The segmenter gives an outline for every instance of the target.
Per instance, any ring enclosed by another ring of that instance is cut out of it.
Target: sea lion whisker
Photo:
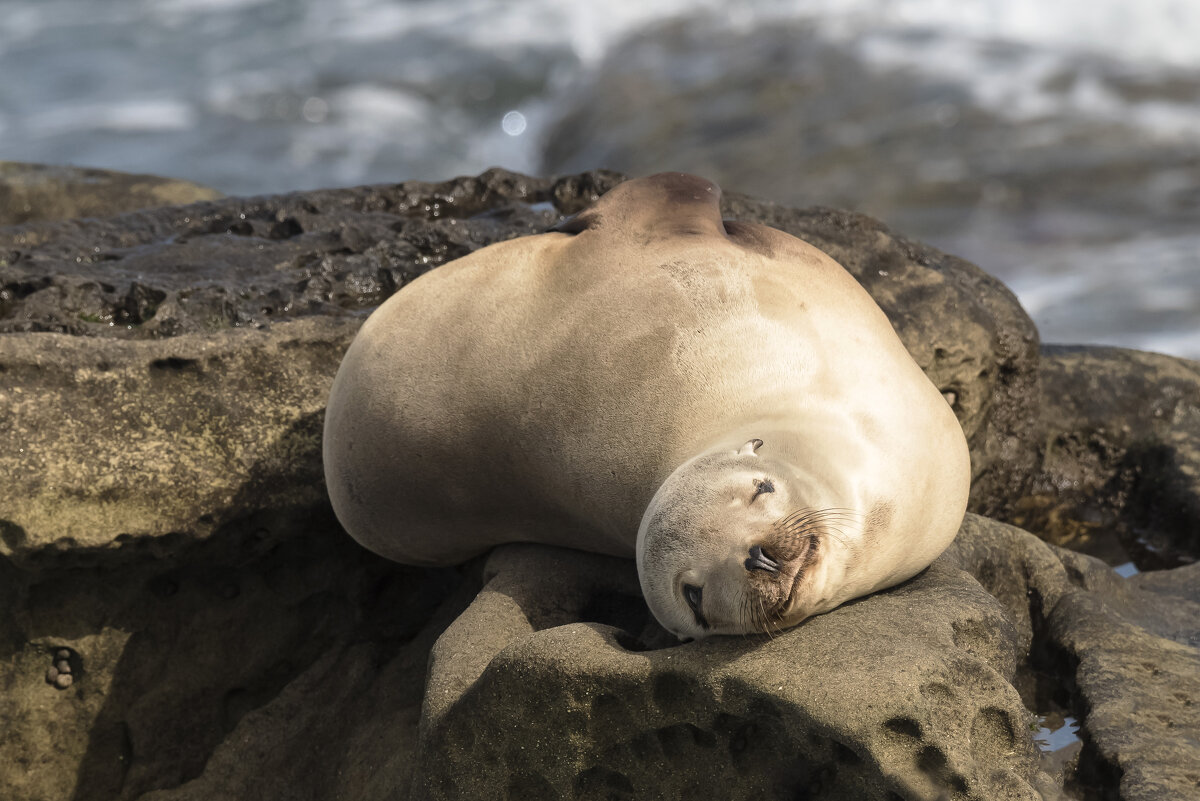
[[[785,530],[809,526],[820,521],[838,519],[847,522],[856,522],[862,516],[853,510],[838,508],[825,508],[823,509],[805,509],[794,512],[778,520],[773,524],[773,528]]]
[[[741,601],[739,611],[739,616],[742,622],[746,627],[748,632],[756,631],[756,622],[753,605],[754,598],[750,592],[743,592],[741,595]]]
[[[761,625],[764,632],[768,635],[769,639],[773,640],[775,636],[771,629],[771,621],[770,617],[766,611],[765,607],[761,598],[759,600],[762,613]]]

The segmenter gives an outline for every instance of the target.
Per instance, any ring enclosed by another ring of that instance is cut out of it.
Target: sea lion
[[[927,566],[954,538],[964,514],[969,485],[969,458],[963,432],[944,398],[910,357],[879,307],[838,263],[798,238],[761,225],[721,221],[718,187],[694,176],[670,172],[621,184],[554,231],[492,245],[417,278],[379,307],[366,321],[344,358],[332,387],[323,435],[327,486],[339,520],[359,543],[388,558],[414,565],[456,564],[503,542],[532,541],[636,558],[647,604],[662,625],[684,640],[719,633],[774,632],[848,600],[906,580]]]

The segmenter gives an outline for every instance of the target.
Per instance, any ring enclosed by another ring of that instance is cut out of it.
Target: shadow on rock
[[[432,651],[413,798],[628,797],[704,795],[716,787],[728,798],[925,798],[941,792],[972,797],[1036,797],[1034,786],[1050,782],[1040,774],[1027,713],[1010,682],[1023,654],[1000,604],[963,572],[939,564],[904,585],[845,606],[777,636],[719,637],[683,645],[657,626],[643,606],[624,602],[638,590],[636,570],[630,562],[533,546],[505,546],[494,551],[484,570],[484,587],[472,605],[446,630]],[[581,616],[585,610],[601,608],[611,617],[603,623]]]

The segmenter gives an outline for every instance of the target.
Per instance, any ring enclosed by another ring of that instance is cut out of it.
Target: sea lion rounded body
[[[503,542],[532,541],[636,558],[646,599],[660,623],[682,637],[781,628],[917,573],[951,542],[965,510],[970,473],[965,439],[952,411],[904,348],[880,309],[850,275],[827,255],[788,234],[759,225],[721,222],[716,186],[693,176],[665,174],[621,184],[557,232],[497,243],[428,273],[400,290],[369,317],[347,353],[333,385],[326,417],[324,451],[327,485],[338,519],[361,544],[390,559],[417,565],[456,564]]]

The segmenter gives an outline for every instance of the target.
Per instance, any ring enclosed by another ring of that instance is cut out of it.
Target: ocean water
[[[582,4],[529,0],[0,0],[0,159],[74,164],[177,176],[240,195],[410,179],[437,180],[498,165],[532,174],[604,167],[636,173],[685,168],[716,179],[725,187],[793,204],[821,203],[858,209],[977,263],[1007,281],[1033,316],[1045,341],[1118,344],[1200,358],[1200,4],[1192,0],[834,0],[682,2]]]

